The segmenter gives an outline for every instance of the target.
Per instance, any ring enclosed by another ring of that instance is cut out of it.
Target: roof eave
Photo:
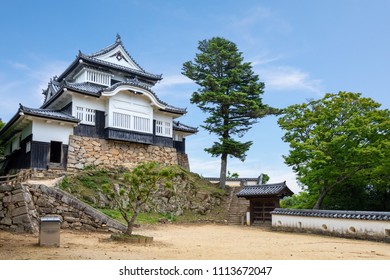
[[[57,120],[56,121],[72,123],[77,124],[81,121],[77,119],[72,120],[59,117],[51,116],[47,116],[40,114],[36,113],[36,114],[29,112],[24,112],[24,115],[29,116],[35,117],[43,119]]]
[[[142,77],[147,78],[155,82],[155,83],[163,79],[161,73],[160,75],[149,73],[145,71],[133,69],[112,63],[108,62],[80,53],[80,55],[79,59],[83,59],[83,63],[87,62],[101,67],[109,68],[113,70],[124,72],[135,75],[144,76]]]
[[[18,121],[18,119],[22,117],[24,115],[22,114],[21,113],[21,108],[19,108],[17,112],[5,125],[0,131],[0,139],[4,133],[14,124]]]

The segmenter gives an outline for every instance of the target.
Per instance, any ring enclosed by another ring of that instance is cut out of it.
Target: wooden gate
[[[251,224],[258,224],[266,222],[271,222],[272,218],[271,214],[270,214],[274,209],[278,207],[278,203],[273,200],[251,200]]]

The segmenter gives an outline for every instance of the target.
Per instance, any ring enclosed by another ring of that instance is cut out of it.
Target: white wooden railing
[[[88,82],[90,82],[103,85],[110,86],[111,82],[111,75],[94,71],[88,70],[86,72],[86,78]]]
[[[151,127],[150,120],[151,119],[142,117],[126,114],[115,112],[113,112],[113,127],[130,130],[148,133],[152,133]]]

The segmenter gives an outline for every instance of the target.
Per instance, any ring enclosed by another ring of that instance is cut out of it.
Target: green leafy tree
[[[281,200],[280,201],[280,206],[281,208],[300,209],[305,209],[312,208],[316,201],[315,197],[312,196],[307,192],[304,191],[297,194],[291,195],[293,196],[286,197]]]
[[[335,193],[354,178],[358,178],[366,174],[371,173],[371,182],[383,180],[389,176],[389,172],[383,170],[382,166],[389,166],[389,159],[390,142],[389,138],[390,124],[390,117],[389,110],[380,110],[380,104],[369,98],[361,97],[360,93],[340,92],[336,94],[326,94],[324,98],[297,105],[290,106],[284,110],[284,116],[278,120],[279,125],[286,131],[283,137],[284,141],[289,143],[290,147],[289,155],[284,157],[286,164],[292,167],[296,173],[300,182],[307,188],[308,194],[317,198],[313,209],[320,209],[329,192]]]
[[[260,184],[266,184],[270,179],[269,175],[264,173],[263,173],[259,176],[261,176],[261,180]]]
[[[124,235],[132,235],[134,225],[138,216],[141,211],[143,206],[149,202],[151,194],[156,191],[157,191],[160,186],[166,189],[173,189],[172,179],[179,174],[172,168],[168,167],[163,167],[154,162],[150,163],[145,163],[141,164],[132,170],[123,174],[123,183],[119,188],[112,185],[108,185],[103,186],[103,190],[107,194],[109,199],[114,202],[114,204],[121,214],[127,223],[127,229]]]
[[[220,142],[215,142],[211,147],[204,150],[213,156],[221,158],[220,179],[220,187],[225,188],[226,178],[227,160],[228,156],[237,158],[244,162],[247,153],[253,141],[239,142],[235,136],[241,139],[258,119],[268,114],[278,114],[279,110],[266,106],[262,102],[261,96],[263,93],[264,83],[259,81],[258,75],[254,74],[251,64],[243,61],[242,53],[238,51],[237,45],[221,37],[215,37],[209,40],[204,40],[199,42],[198,49],[200,52],[195,55],[194,61],[188,61],[183,64],[182,74],[196,82],[200,87],[197,91],[192,94],[191,103],[196,104],[204,112],[209,115],[201,126],[210,133],[215,134],[218,138]]]
[[[228,178],[239,178],[239,174],[235,172],[233,173],[232,173],[229,171],[228,170],[227,177]]]

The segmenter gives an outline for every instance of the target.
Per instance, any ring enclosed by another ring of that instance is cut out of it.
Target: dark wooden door
[[[50,147],[50,162],[53,163],[61,163],[62,151],[62,142],[52,141],[51,140]]]
[[[257,224],[266,222],[272,220],[272,217],[270,213],[271,212],[276,208],[275,202],[271,201],[251,201],[251,223],[253,224]]]

